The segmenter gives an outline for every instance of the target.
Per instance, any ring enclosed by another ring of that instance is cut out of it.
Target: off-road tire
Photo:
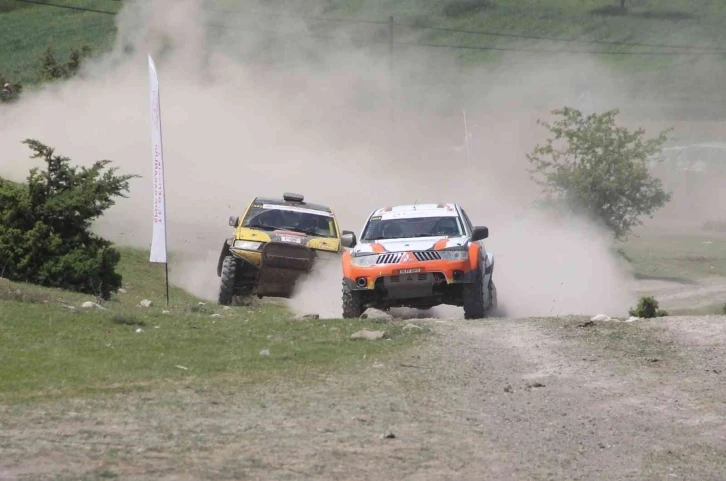
[[[353,291],[346,285],[345,280],[343,280],[342,295],[343,318],[359,318],[363,313],[363,300],[361,292]]]
[[[224,258],[222,267],[218,299],[218,303],[221,305],[230,305],[234,302],[235,290],[235,286],[237,278],[238,266],[239,268],[238,261],[233,256],[229,255]]]
[[[486,311],[485,294],[483,284],[483,274],[481,266],[479,266],[475,280],[472,283],[464,285],[463,290],[463,298],[465,319],[480,319],[485,317]]]

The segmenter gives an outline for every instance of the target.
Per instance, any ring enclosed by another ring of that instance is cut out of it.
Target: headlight
[[[447,260],[467,260],[469,257],[468,250],[445,250],[443,251],[438,251],[442,259]]]
[[[239,249],[252,251],[256,251],[262,246],[262,242],[242,240],[235,240],[233,246],[234,248]]]
[[[355,257],[351,257],[351,265],[359,267],[367,267],[375,265],[378,257],[377,253],[372,255],[366,255]]]

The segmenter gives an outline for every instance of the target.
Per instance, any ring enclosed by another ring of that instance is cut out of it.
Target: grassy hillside
[[[261,302],[248,307],[223,308],[212,303],[200,306],[198,299],[177,288],[171,289],[171,307],[166,306],[162,266],[149,264],[147,252],[122,248],[123,259],[120,265],[126,291],[105,304],[105,310],[81,308],[82,302],[92,299],[87,296],[0,280],[0,388],[0,402],[64,397],[104,393],[171,388],[184,385],[200,389],[223,386],[227,389],[281,375],[303,377],[333,369],[344,369],[375,361],[412,343],[420,332],[404,331],[399,323],[383,325],[361,320],[295,320],[287,310],[275,303]],[[365,328],[387,331],[389,341],[358,341],[349,339],[352,333]],[[153,300],[153,307],[145,308],[138,305],[143,298]]]
[[[443,1],[421,0],[327,0],[323,16],[370,20],[386,22],[391,14],[397,23],[416,27],[396,26],[395,33],[398,43],[421,41],[439,44],[516,49],[537,49],[577,51],[613,51],[629,53],[648,51],[688,53],[689,49],[648,46],[616,46],[583,42],[622,42],[634,44],[706,46],[726,48],[726,35],[722,27],[726,18],[726,3],[707,0],[628,0],[628,10],[621,11],[616,0],[550,0],[544,3],[527,0],[453,0]],[[0,72],[17,81],[32,83],[34,66],[45,48],[52,45],[64,57],[72,47],[87,43],[100,52],[112,44],[116,32],[113,15],[21,3],[14,0],[0,0]],[[285,0],[264,3],[265,8],[249,8],[234,0],[218,0],[207,3],[214,8],[234,10],[226,19],[250,18],[257,24],[275,22],[274,18],[259,16],[267,11],[275,12],[320,13],[314,6],[318,2],[296,2]],[[657,56],[607,55],[606,59],[631,71],[656,71],[666,68],[690,66],[697,58],[693,56],[661,55]],[[383,24],[330,23],[309,19],[312,31],[329,30],[334,25],[354,25],[358,32],[379,40],[387,35],[387,26]],[[434,49],[472,63],[495,60],[505,53],[483,50],[466,50]],[[116,13],[124,2],[108,0],[60,0],[53,3]],[[429,30],[417,27],[441,27],[460,30],[483,31],[503,35],[477,35],[459,32]],[[572,41],[549,41],[544,38],[568,39]]]

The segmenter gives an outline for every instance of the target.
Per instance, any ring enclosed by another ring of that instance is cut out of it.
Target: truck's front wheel
[[[229,255],[224,258],[222,266],[218,301],[219,305],[230,305],[233,303],[238,269],[238,261],[233,256]]]
[[[359,318],[363,313],[363,303],[362,292],[358,291],[352,291],[343,279],[343,318]]]
[[[475,280],[472,283],[464,285],[463,292],[463,299],[465,319],[479,319],[485,317],[486,307],[485,296],[483,282],[483,274],[481,266],[479,266]]]

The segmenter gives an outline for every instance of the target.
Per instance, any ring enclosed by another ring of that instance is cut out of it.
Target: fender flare
[[[494,260],[494,254],[491,252],[487,252],[487,260],[489,261],[489,265],[487,266],[485,262],[484,269],[484,275],[488,275],[493,274],[495,258]]]
[[[230,254],[229,245],[230,247],[230,239],[227,239],[223,244],[218,261],[217,270],[217,277],[221,277],[222,268],[225,257]]]

